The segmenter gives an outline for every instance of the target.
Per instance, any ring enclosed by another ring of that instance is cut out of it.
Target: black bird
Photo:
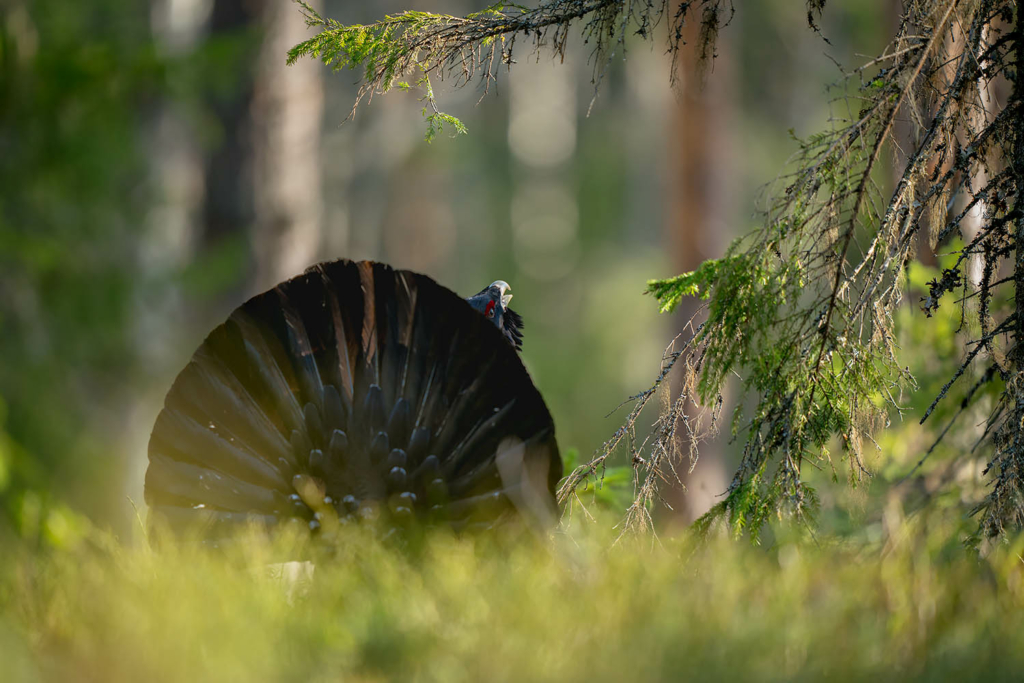
[[[522,318],[508,309],[508,285],[500,280],[467,301],[423,275],[377,263],[341,260],[316,266],[243,304],[209,335],[174,382],[151,435],[145,493],[152,515],[175,530],[202,524],[209,538],[227,535],[241,522],[256,520],[271,526],[296,518],[316,533],[324,514],[337,514],[342,521],[375,519],[393,528],[425,520],[445,521],[457,529],[489,525],[519,514],[540,527],[553,525],[558,514],[553,491],[562,471],[552,418],[515,350],[522,345]]]
[[[523,337],[522,331],[523,325],[522,317],[507,307],[513,295],[507,293],[511,287],[505,282],[500,280],[494,282],[479,293],[467,299],[471,306],[493,322],[502,331],[506,338],[517,350],[521,350]]]

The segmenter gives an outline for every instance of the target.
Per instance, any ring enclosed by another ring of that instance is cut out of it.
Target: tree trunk
[[[139,247],[140,270],[152,281],[156,282],[155,296],[147,296],[144,288],[136,317],[138,348],[143,361],[160,365],[170,360],[168,356],[177,347],[175,336],[166,334],[168,320],[181,320],[184,314],[180,292],[172,284],[172,277],[194,257],[196,240],[201,232],[202,209],[205,193],[203,150],[185,112],[172,98],[164,97],[157,107],[148,129],[150,173],[155,200],[147,216],[146,228]],[[154,43],[160,52],[178,57],[191,53],[207,33],[212,0],[156,0],[151,9]]]
[[[1008,383],[1008,388],[1012,393],[1014,405],[1010,421],[1006,426],[1011,442],[1007,447],[1009,452],[1004,454],[1004,465],[1000,477],[1011,476],[1015,479],[1011,488],[1014,500],[1008,504],[1014,505],[1017,528],[1024,526],[1024,513],[1022,509],[1021,491],[1024,486],[1024,396],[1024,114],[1019,106],[1015,118],[1019,121],[1015,127],[1009,164],[1013,171],[1016,194],[1013,210],[1016,214],[1014,232],[1015,262],[1014,273],[1016,318],[1013,355],[1013,376]],[[1024,11],[1018,2],[1014,31],[1016,68],[1014,74],[1013,99],[1019,102],[1024,101]]]
[[[323,209],[319,147],[323,107],[322,66],[315,60],[301,60],[290,68],[285,62],[288,49],[308,36],[308,29],[301,14],[292,3],[267,0],[263,8],[264,39],[259,59],[252,113],[253,119],[254,171],[256,217],[253,236],[255,264],[255,289],[260,292],[298,273],[318,260],[322,239],[322,219]]]
[[[732,86],[732,65],[728,35],[719,35],[713,75],[709,73],[706,86],[701,85],[698,60],[698,22],[692,21],[688,27],[687,45],[680,50],[680,83],[677,103],[669,118],[670,153],[666,239],[675,272],[686,272],[696,269],[704,260],[721,256],[735,219],[731,197],[735,196],[728,137],[731,127],[728,119],[733,109]],[[679,470],[682,486],[674,486],[665,496],[674,509],[680,522],[688,524],[707,511],[727,488],[728,480],[722,444],[710,441],[701,446],[699,459],[691,471],[685,461]],[[681,303],[675,315],[681,326],[696,312],[699,303],[690,299]],[[679,443],[679,453],[689,453],[689,443]]]
[[[154,198],[138,246],[138,269],[148,285],[136,289],[133,323],[134,345],[140,361],[154,375],[160,376],[168,369],[182,362],[185,331],[181,323],[188,319],[184,297],[175,283],[176,276],[194,257],[201,229],[204,198],[206,194],[203,151],[186,115],[172,98],[166,96],[158,103],[145,131],[150,182]],[[151,6],[154,45],[160,52],[177,57],[189,54],[206,35],[213,0],[155,0]],[[122,408],[125,428],[120,431],[123,453],[130,454],[124,483],[126,496],[135,496],[142,489],[147,463],[145,456],[151,426],[162,404],[163,390],[152,387],[144,393],[130,395],[130,402]]]
[[[1013,73],[1013,91],[1009,105],[1017,103],[1017,109],[1014,116],[1018,123],[1013,128],[1010,153],[1007,160],[1016,192],[1011,210],[1014,215],[1014,267],[1015,309],[1014,342],[1009,354],[1013,372],[1006,382],[1007,415],[1000,427],[996,440],[997,452],[990,468],[998,468],[996,479],[985,505],[986,511],[981,527],[985,536],[994,537],[1006,531],[1008,526],[1020,529],[1024,524],[1024,418],[1024,114],[1020,105],[1024,98],[1024,20],[1021,7],[1017,6],[1013,36],[1016,67]]]

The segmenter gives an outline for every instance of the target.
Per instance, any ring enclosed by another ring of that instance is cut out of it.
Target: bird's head
[[[494,282],[477,294],[467,299],[471,306],[501,327],[501,317],[512,297],[510,293],[510,287],[506,282],[499,280]]]
[[[510,292],[510,286],[505,281],[497,280],[474,296],[467,298],[467,302],[476,310],[495,323],[517,350],[522,348],[522,318],[516,313],[507,307],[513,296]]]

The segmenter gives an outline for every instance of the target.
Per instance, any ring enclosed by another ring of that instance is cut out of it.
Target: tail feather
[[[147,475],[147,481],[159,481],[161,495],[153,500],[157,503],[176,500],[189,502],[186,506],[195,509],[211,508],[229,511],[245,512],[253,509],[269,511],[285,508],[286,498],[274,489],[247,482],[203,466],[176,459],[173,454],[158,451],[150,453],[150,465]],[[205,503],[194,502],[195,496],[200,492]]]
[[[351,410],[354,387],[354,372],[351,359],[357,355],[357,350],[350,332],[352,324],[346,324],[336,290],[327,274],[321,270],[322,284],[325,290],[327,305],[334,335],[334,357],[337,362],[335,366],[329,363],[327,367],[333,367],[337,369],[338,380],[335,385],[340,388],[340,394]]]
[[[301,424],[302,418],[302,409],[294,390],[297,384],[280,343],[276,338],[263,336],[256,324],[241,310],[237,310],[225,324],[226,328],[236,327],[243,342],[242,352],[236,355],[244,358],[245,367],[249,370],[249,385],[254,395],[259,397],[260,402],[265,411],[276,416],[278,429],[285,435]],[[223,352],[222,356],[231,356],[233,351],[239,350],[237,346]],[[207,341],[215,340],[218,334],[216,329]],[[172,387],[169,400],[176,390]]]
[[[145,494],[154,514],[176,529],[202,520],[211,536],[225,536],[247,516],[272,526],[292,519],[319,528],[312,509],[333,506],[341,516],[356,520],[379,516],[398,527],[412,517],[449,520],[454,528],[471,528],[520,514],[535,522],[551,524],[555,507],[553,490],[562,470],[551,417],[518,356],[497,328],[459,297],[424,276],[369,262],[327,262],[245,303],[208,337],[173,385],[151,437]],[[513,316],[517,332],[522,320]]]
[[[430,367],[426,385],[422,390],[419,402],[419,407],[416,424],[428,428],[434,435],[442,419],[446,406],[447,386],[451,376],[449,372],[449,365],[453,355],[458,352],[459,331],[455,330],[451,335],[445,348],[434,347],[430,348],[427,362]]]
[[[150,507],[152,512],[173,531],[184,533],[205,529],[209,535],[219,539],[212,544],[216,546],[225,542],[222,537],[228,535],[242,525],[255,523],[270,527],[278,524],[287,517],[271,514],[258,514],[250,512],[234,512],[197,507],[185,507],[157,504]]]
[[[240,442],[255,452],[282,455],[287,449],[287,443],[276,424],[263,410],[257,400],[253,398],[239,379],[220,363],[217,358],[205,354],[201,351],[193,362],[188,365],[182,375],[190,389],[176,394],[179,400],[168,404],[205,420],[208,427],[232,442]]]
[[[300,396],[304,399],[304,403],[320,401],[323,389],[314,351],[302,317],[292,306],[284,292],[279,292],[281,303],[281,313],[283,314],[286,332],[287,347],[301,391]]]
[[[502,433],[507,433],[508,429],[500,429],[503,423],[511,414],[516,401],[513,397],[505,406],[498,409],[490,416],[484,416],[468,428],[464,427],[460,429],[452,422],[453,432],[457,430],[463,434],[462,438],[449,449],[450,454],[444,464],[443,470],[446,475],[453,478],[458,476],[464,472],[467,466],[471,467],[474,463],[474,454],[481,452],[495,452]]]
[[[174,410],[164,410],[158,418],[156,429],[163,433],[174,432],[178,437],[174,443],[166,443],[157,439],[150,449],[176,455],[183,461],[190,461],[254,484],[273,489],[286,490],[282,468],[272,460],[263,458],[245,447],[206,424],[200,424],[187,415]],[[190,460],[191,454],[202,454],[201,461]],[[286,452],[276,451],[280,457],[288,457]]]
[[[361,289],[363,296],[363,322],[361,336],[362,346],[365,362],[373,368],[374,373],[374,383],[379,385],[379,373],[377,349],[377,331],[375,286],[373,268],[373,264],[366,261],[357,264],[360,280]]]

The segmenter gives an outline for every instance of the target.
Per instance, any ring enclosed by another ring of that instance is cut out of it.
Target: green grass
[[[1001,545],[981,558],[960,548],[943,525],[923,519],[889,524],[894,530],[876,542],[828,539],[767,543],[763,548],[727,539],[623,540],[615,545],[613,532],[575,528],[542,540],[434,535],[400,551],[357,532],[343,538],[335,550],[313,549],[297,538],[267,539],[256,533],[219,552],[203,551],[188,543],[151,550],[144,543],[124,544],[98,531],[63,549],[30,550],[15,543],[0,561],[0,679],[7,681],[368,681],[814,680],[1001,679],[1018,677],[1024,659],[1024,566],[1014,545]],[[316,558],[313,580],[292,584],[275,577],[269,563],[296,553]]]

